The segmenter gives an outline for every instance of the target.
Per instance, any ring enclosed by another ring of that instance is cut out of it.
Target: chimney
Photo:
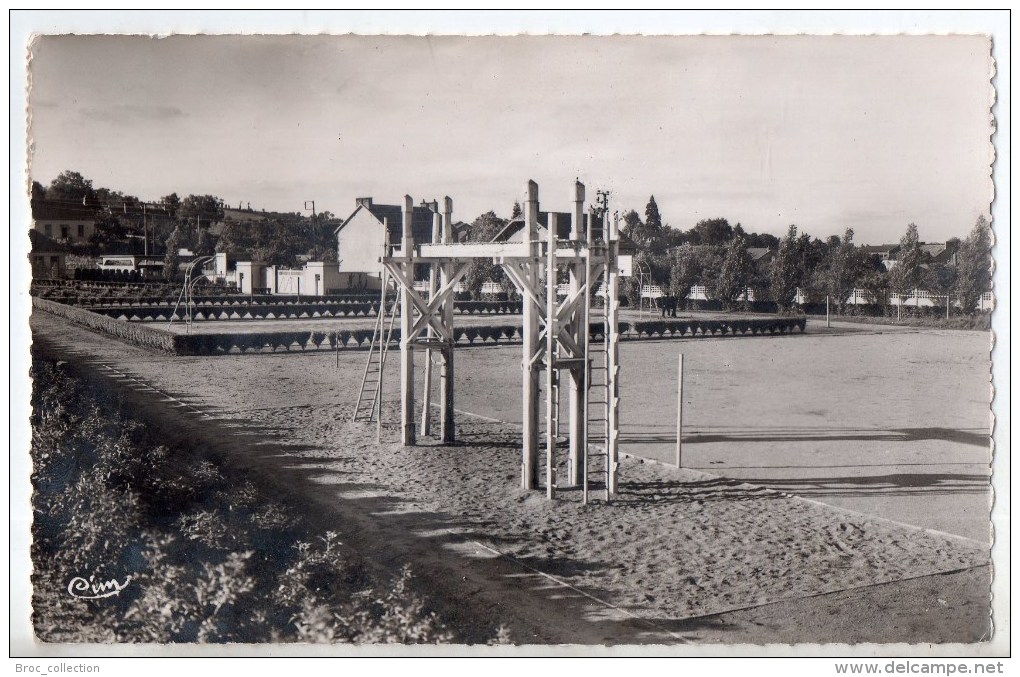
[[[366,208],[371,208],[373,204],[373,197],[360,197],[356,199],[356,205],[363,206],[368,207]]]

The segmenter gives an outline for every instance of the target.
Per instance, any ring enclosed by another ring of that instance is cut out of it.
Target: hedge
[[[87,328],[122,338],[139,345],[178,355],[204,355],[271,350],[354,350],[368,348],[374,329],[335,329],[327,331],[277,331],[250,333],[221,333],[178,335],[163,329],[140,323],[131,323],[87,310],[33,297],[33,305]],[[622,340],[633,340],[726,335],[762,335],[787,334],[798,328],[803,334],[806,324],[805,317],[789,318],[760,318],[709,320],[659,320],[617,324]],[[489,345],[522,342],[521,325],[496,325],[474,326],[454,327],[454,342],[471,345]],[[589,328],[590,339],[594,342],[604,341],[604,324],[592,323]],[[400,338],[400,331],[394,328],[392,339],[394,345]]]
[[[355,302],[351,301],[311,302],[298,303],[294,301],[271,304],[236,302],[198,302],[192,309],[192,318],[196,321],[212,320],[289,319],[299,319],[305,317],[341,317],[374,316],[378,313],[379,302]],[[118,302],[109,304],[88,304],[81,306],[94,312],[114,318],[132,321],[168,321],[172,318],[182,321],[186,316],[185,310],[174,303],[152,304]],[[462,313],[475,314],[520,314],[522,310],[521,302],[455,302],[455,310]]]
[[[64,318],[80,326],[124,339],[141,346],[153,348],[173,354],[179,354],[176,345],[177,336],[170,331],[150,326],[128,323],[82,309],[69,306],[32,296],[32,303],[34,307]]]

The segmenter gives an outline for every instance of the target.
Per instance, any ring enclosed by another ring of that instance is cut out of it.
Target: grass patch
[[[968,315],[951,316],[948,320],[944,317],[918,316],[903,315],[899,320],[895,317],[873,317],[844,315],[832,317],[837,321],[883,325],[930,328],[943,329],[988,331],[991,327],[991,313],[986,311]]]
[[[39,640],[53,642],[286,642],[431,643],[457,640],[413,587],[412,571],[408,567],[390,580],[382,580],[333,532],[316,532],[297,509],[265,495],[243,471],[227,470],[201,450],[166,447],[110,388],[89,380],[36,352],[33,361],[32,431],[33,485],[33,624]],[[120,594],[100,599],[81,599],[68,593],[75,576],[96,582],[131,579]]]

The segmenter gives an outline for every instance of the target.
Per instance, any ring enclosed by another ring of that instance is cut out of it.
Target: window
[[[82,224],[78,224],[78,237],[80,238],[84,238],[85,236],[85,226]]]
[[[61,229],[61,238],[65,239],[68,238],[68,226],[62,224]]]
[[[45,224],[44,227],[44,231],[46,236],[51,237],[52,235],[52,224]]]

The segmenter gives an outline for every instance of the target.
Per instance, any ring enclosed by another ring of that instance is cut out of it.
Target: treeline
[[[841,313],[856,288],[864,291],[869,303],[886,307],[892,297],[907,298],[917,289],[941,296],[952,295],[967,313],[976,310],[982,293],[991,290],[991,231],[985,217],[980,217],[965,240],[954,239],[946,243],[947,255],[939,261],[922,247],[916,224],[909,224],[900,241],[895,260],[888,269],[881,257],[854,243],[854,230],[847,228],[842,237],[814,238],[791,225],[783,238],[747,232],[738,224],[732,227],[725,218],[704,220],[688,231],[680,231],[662,223],[654,197],[650,198],[643,221],[634,210],[624,214],[622,232],[637,244],[633,277],[625,284],[629,301],[638,303],[641,283],[658,285],[673,298],[684,300],[696,285],[704,285],[708,299],[719,301],[727,308],[735,308],[747,301],[748,290],[756,301],[773,301],[782,309],[792,309],[799,290],[806,303],[824,302],[827,296]]]
[[[94,256],[115,250],[141,254],[146,248],[150,255],[164,256],[164,274],[170,279],[178,269],[180,249],[187,249],[199,256],[206,256],[218,251],[229,251],[239,258],[268,261],[279,265],[294,266],[303,255],[313,260],[336,261],[337,247],[333,232],[339,221],[329,210],[311,215],[246,210],[230,219],[225,220],[225,211],[229,208],[221,198],[211,195],[188,195],[182,198],[176,193],[171,193],[152,203],[110,188],[94,188],[93,181],[74,171],[64,171],[47,186],[33,181],[32,198],[34,203],[42,203],[83,214],[95,214],[96,231],[87,243],[74,243],[69,246],[76,253]]]

